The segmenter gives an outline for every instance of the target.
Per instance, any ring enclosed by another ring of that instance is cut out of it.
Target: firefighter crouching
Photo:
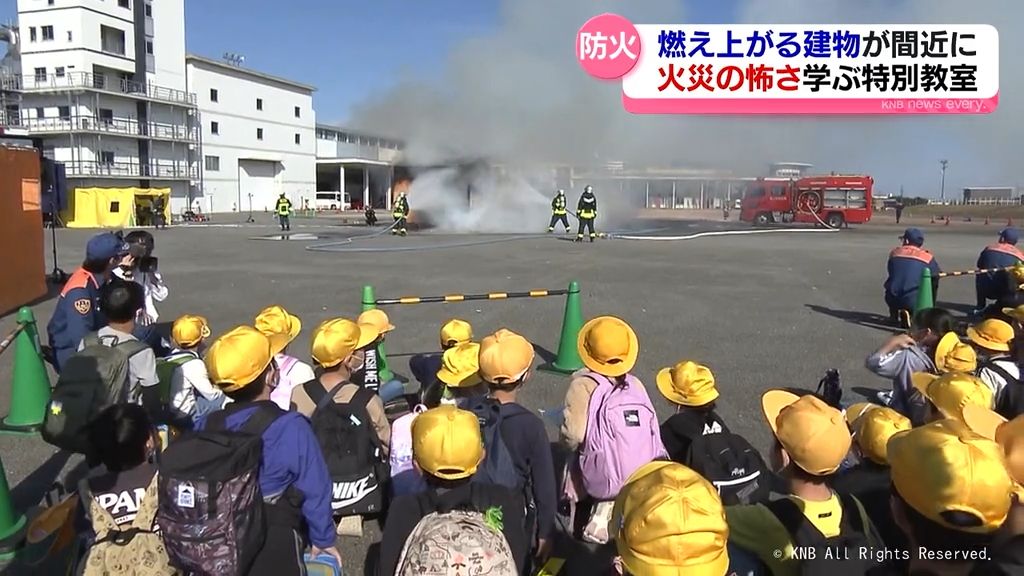
[[[934,257],[929,251],[923,248],[924,236],[920,229],[908,228],[900,238],[903,244],[890,252],[887,266],[888,276],[884,284],[886,302],[891,320],[898,322],[904,328],[910,328],[911,318],[916,305],[922,272],[926,268],[931,269],[933,296],[937,298],[938,282],[941,269]]]
[[[575,242],[582,242],[585,228],[589,230],[589,238],[592,243],[596,237],[594,224],[597,214],[597,202],[591,186],[587,184],[578,202],[577,211],[577,217],[579,221],[578,233]]]
[[[557,222],[561,222],[568,234],[570,227],[567,217],[567,205],[564,190],[559,189],[551,204],[552,214],[548,229],[549,233],[553,232]]]
[[[397,235],[406,236],[407,232],[407,218],[409,211],[409,206],[406,193],[402,192],[396,200],[392,209],[392,215],[395,222],[391,231],[392,235]]]
[[[1024,254],[1016,246],[1019,239],[1019,232],[1014,228],[1005,228],[1000,233],[997,242],[989,245],[981,252],[977,261],[977,268],[981,269],[1000,268],[1007,268],[1019,265],[1024,261]],[[1004,299],[1006,290],[1011,284],[1006,281],[1007,271],[1001,271],[987,274],[978,274],[975,279],[976,289],[976,307],[974,314],[980,314],[988,304],[988,300],[999,300]]]

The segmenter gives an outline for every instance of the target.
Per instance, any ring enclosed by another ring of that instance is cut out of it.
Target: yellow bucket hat
[[[963,421],[963,410],[966,405],[973,404],[990,410],[993,406],[993,392],[981,379],[969,374],[954,372],[938,376],[928,373],[919,372],[911,375],[912,385],[933,404],[943,417]]]
[[[980,347],[988,350],[1006,352],[1010,351],[1010,343],[1014,337],[1014,331],[1011,325],[999,319],[986,319],[974,326],[969,327],[966,332],[969,340]]]
[[[254,328],[247,326],[240,326],[224,334],[213,343],[207,353],[205,360],[211,382],[226,392],[234,392],[255,381],[273,361],[273,354],[269,338]]]
[[[274,305],[264,309],[255,317],[254,327],[269,338],[272,346],[273,354],[279,354],[295,339],[300,332],[302,326],[299,318],[289,313],[282,306]]]
[[[1014,307],[1005,307],[1001,310],[1003,314],[1009,317],[1018,322],[1024,323],[1024,305]]]
[[[480,344],[471,342],[459,345],[444,352],[442,359],[442,365],[436,374],[438,379],[445,384],[453,388],[466,388],[476,386],[482,382],[479,373],[479,356]]]
[[[630,574],[649,576],[725,576],[729,566],[727,547],[729,531],[721,499],[713,485],[689,467],[673,462],[655,461],[642,466],[628,478],[615,500],[611,524],[618,554]]]
[[[937,345],[934,358],[937,371],[942,374],[953,372],[973,373],[977,367],[977,355],[973,348],[961,342],[959,336],[953,332],[949,332],[942,337]]]
[[[211,332],[206,319],[204,317],[195,315],[184,315],[175,320],[172,326],[172,338],[176,345],[182,348],[190,348],[195,346],[200,343],[203,339],[210,337]]]
[[[634,367],[639,351],[638,339],[634,331],[624,320],[611,316],[601,316],[588,321],[580,330],[577,343],[578,351],[585,366],[592,371],[607,377],[618,377],[627,373]]]
[[[659,390],[666,399],[678,405],[694,407],[703,406],[713,401],[719,397],[714,377],[709,368],[690,361],[685,361],[659,371],[656,377],[657,386]]]

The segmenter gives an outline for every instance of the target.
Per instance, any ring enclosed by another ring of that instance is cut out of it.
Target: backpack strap
[[[138,340],[124,340],[116,343],[113,347],[124,351],[128,358],[130,358],[150,348],[151,347],[147,344]]]
[[[768,502],[763,504],[776,518],[784,527],[795,545],[809,545],[826,542],[826,538],[806,517],[798,504],[791,498],[787,496],[780,499]]]
[[[151,531],[155,521],[158,510],[158,471],[151,480],[145,492],[136,515],[132,523],[132,528],[142,531]]]
[[[83,349],[88,347],[102,344],[97,332],[91,332],[86,335],[82,338]]]
[[[1019,384],[1020,380],[1014,377],[1004,368],[998,365],[995,361],[989,360],[982,365],[982,368],[990,370],[994,372],[1003,378],[1007,385],[1015,384]]]
[[[841,530],[843,524],[847,524],[851,528],[853,532],[868,535],[867,525],[869,520],[866,511],[861,503],[856,497],[851,494],[837,494],[842,507]]]
[[[304,390],[310,398],[316,405],[314,411],[311,416],[311,418],[324,409],[333,402],[335,396],[340,389],[349,382],[343,381],[331,388],[329,392],[325,390],[322,384],[319,380],[311,380],[303,385]]]
[[[253,434],[260,435],[279,417],[286,413],[270,400],[251,403],[241,403],[233,402],[209,415],[206,421],[205,430],[225,430],[227,426],[227,419],[232,415],[243,410],[256,408],[239,430]]]

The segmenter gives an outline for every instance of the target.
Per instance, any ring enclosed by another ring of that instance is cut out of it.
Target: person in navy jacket
[[[978,258],[976,266],[980,269],[1001,268],[1008,268],[1024,262],[1024,254],[1016,246],[1019,240],[1019,232],[1014,228],[1005,228],[1000,233],[997,242],[989,245],[983,249]],[[975,280],[977,304],[975,313],[980,313],[987,305],[989,300],[998,300],[1004,297],[1007,284],[1005,278],[1007,271],[977,275]]]
[[[933,294],[937,299],[938,277],[941,269],[931,252],[923,248],[924,236],[920,229],[908,228],[900,238],[903,244],[890,252],[887,266],[888,276],[884,284],[885,300],[889,310],[890,318],[908,328],[910,324],[910,318],[915,308],[922,273],[925,268],[931,269],[933,288]]]
[[[95,235],[87,244],[85,261],[70,277],[58,298],[54,312],[47,326],[48,342],[52,352],[51,362],[58,373],[66,360],[75,354],[82,339],[88,334],[96,331],[107,324],[98,305],[100,287],[109,279],[111,272],[127,258],[131,258],[128,254],[128,244],[117,234],[108,232]]]

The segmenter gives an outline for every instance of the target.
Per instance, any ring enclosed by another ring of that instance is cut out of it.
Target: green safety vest
[[[285,198],[278,198],[276,210],[279,215],[284,216],[288,215],[290,212],[290,201]]]
[[[564,196],[556,196],[552,203],[552,210],[555,215],[566,215],[566,200]]]

